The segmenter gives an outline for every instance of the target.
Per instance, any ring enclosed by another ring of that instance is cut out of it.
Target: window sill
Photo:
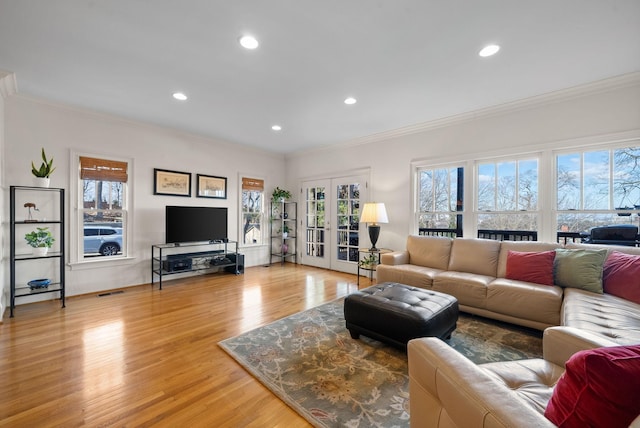
[[[119,258],[106,259],[86,260],[73,262],[68,264],[71,270],[82,270],[98,268],[107,267],[119,266],[124,265],[130,265],[135,262],[136,258],[134,257],[117,257]]]
[[[242,249],[259,249],[264,247],[268,247],[268,244],[248,244],[240,245],[240,243],[238,247],[239,251]]]

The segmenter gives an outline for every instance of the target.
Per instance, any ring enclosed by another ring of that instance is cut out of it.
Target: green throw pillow
[[[602,294],[603,290],[602,280],[603,276],[603,266],[608,253],[606,249],[593,250],[579,249],[557,249],[556,253],[554,273],[554,278],[555,284],[564,287],[568,287],[581,289],[592,292]]]

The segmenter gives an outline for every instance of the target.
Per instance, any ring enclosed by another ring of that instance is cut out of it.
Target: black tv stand
[[[158,276],[159,289],[162,289],[162,280],[164,276],[168,275],[210,270],[212,274],[220,270],[238,275],[244,272],[244,255],[238,253],[238,242],[229,240],[225,242],[216,240],[207,242],[160,244],[152,245],[151,282],[153,288],[155,276]]]

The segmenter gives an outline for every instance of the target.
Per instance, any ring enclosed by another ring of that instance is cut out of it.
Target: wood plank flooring
[[[105,296],[87,295],[68,298],[66,309],[60,309],[58,300],[18,306],[14,318],[8,318],[8,309],[0,327],[0,427],[154,426],[259,427],[305,427],[310,425],[242,368],[217,345],[219,341],[355,291],[357,276],[287,263],[248,268],[244,275],[220,274],[204,275],[163,282],[163,291],[149,285],[124,288],[124,292]]]

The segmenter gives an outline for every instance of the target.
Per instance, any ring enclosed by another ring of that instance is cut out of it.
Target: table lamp
[[[388,223],[388,219],[384,203],[377,203],[373,202],[371,203],[365,203],[360,220],[359,222],[368,223],[368,228],[370,239],[372,246],[369,251],[379,251],[375,246],[379,237],[380,229],[379,223]]]

